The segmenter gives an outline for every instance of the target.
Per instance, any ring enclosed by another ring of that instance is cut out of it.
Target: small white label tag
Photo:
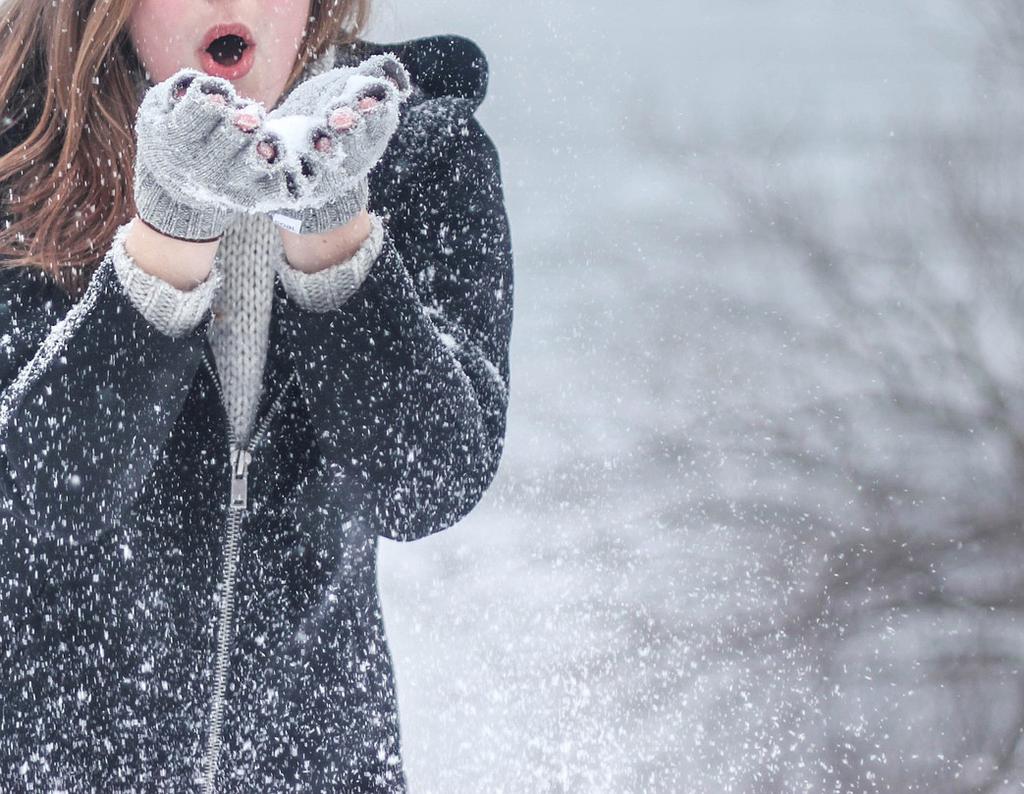
[[[272,220],[278,225],[296,234],[299,234],[301,229],[302,223],[301,219],[296,219],[277,213],[271,213]]]

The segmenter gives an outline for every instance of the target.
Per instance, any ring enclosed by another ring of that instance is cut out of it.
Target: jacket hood
[[[451,155],[453,143],[464,139],[468,125],[486,95],[489,73],[486,58],[478,46],[468,38],[452,35],[438,35],[389,44],[359,41],[336,48],[336,66],[352,66],[375,54],[390,53],[400,60],[409,73],[412,91],[401,107],[399,125],[383,160],[394,160],[389,167],[377,167],[371,173],[379,177],[385,172],[395,184],[407,182],[423,169]]]
[[[402,120],[397,133],[415,150],[430,146],[430,140],[434,135],[451,136],[453,127],[463,126],[476,111],[487,92],[487,58],[474,42],[462,36],[440,35],[387,44],[358,41],[337,49],[337,66],[354,66],[371,55],[389,52],[400,60],[409,73],[413,90],[401,109]]]
[[[443,100],[461,107],[471,115],[478,107],[486,95],[489,73],[488,63],[481,49],[469,39],[454,35],[438,35],[389,44],[358,41],[337,49],[337,66],[355,65],[370,55],[388,52],[394,54],[409,71],[413,84],[413,92],[408,106],[435,100]]]

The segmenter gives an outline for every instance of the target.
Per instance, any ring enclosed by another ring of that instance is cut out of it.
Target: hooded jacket
[[[462,37],[441,36],[384,46],[360,42],[339,52],[339,66],[388,50],[404,62],[416,87],[382,162],[370,173],[370,208],[384,223],[381,251],[356,292],[328,312],[303,309],[276,278],[261,393],[250,440],[240,450],[227,415],[207,333],[212,314],[179,338],[160,332],[131,303],[107,255],[77,303],[36,267],[0,270],[0,791],[94,792],[405,792],[393,671],[378,600],[376,562],[378,538],[412,541],[450,527],[473,508],[494,477],[501,457],[508,401],[512,290],[511,246],[496,149],[473,115],[486,91],[487,65],[477,46]]]

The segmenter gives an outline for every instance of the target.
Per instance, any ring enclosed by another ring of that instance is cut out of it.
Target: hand
[[[265,115],[261,104],[239,97],[229,81],[187,67],[146,91],[134,123],[137,139],[134,192],[139,219],[166,235],[189,241],[207,240],[221,235],[235,212],[265,211],[278,206],[288,194],[285,174],[262,154],[267,145],[257,136]]]
[[[355,67],[336,68],[306,81],[295,88],[283,103],[266,117],[263,127],[284,172],[289,197],[273,212],[279,223],[295,233],[319,234],[344,225],[365,210],[367,203],[367,174],[381,158],[398,125],[399,106],[410,94],[410,80],[405,68],[393,55],[384,54],[372,56]]]

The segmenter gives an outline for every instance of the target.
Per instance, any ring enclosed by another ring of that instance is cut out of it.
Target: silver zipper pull
[[[230,504],[232,508],[238,508],[245,509],[247,505],[247,484],[248,466],[251,462],[252,455],[244,449],[236,448],[232,450],[232,473],[230,494],[231,498]]]

